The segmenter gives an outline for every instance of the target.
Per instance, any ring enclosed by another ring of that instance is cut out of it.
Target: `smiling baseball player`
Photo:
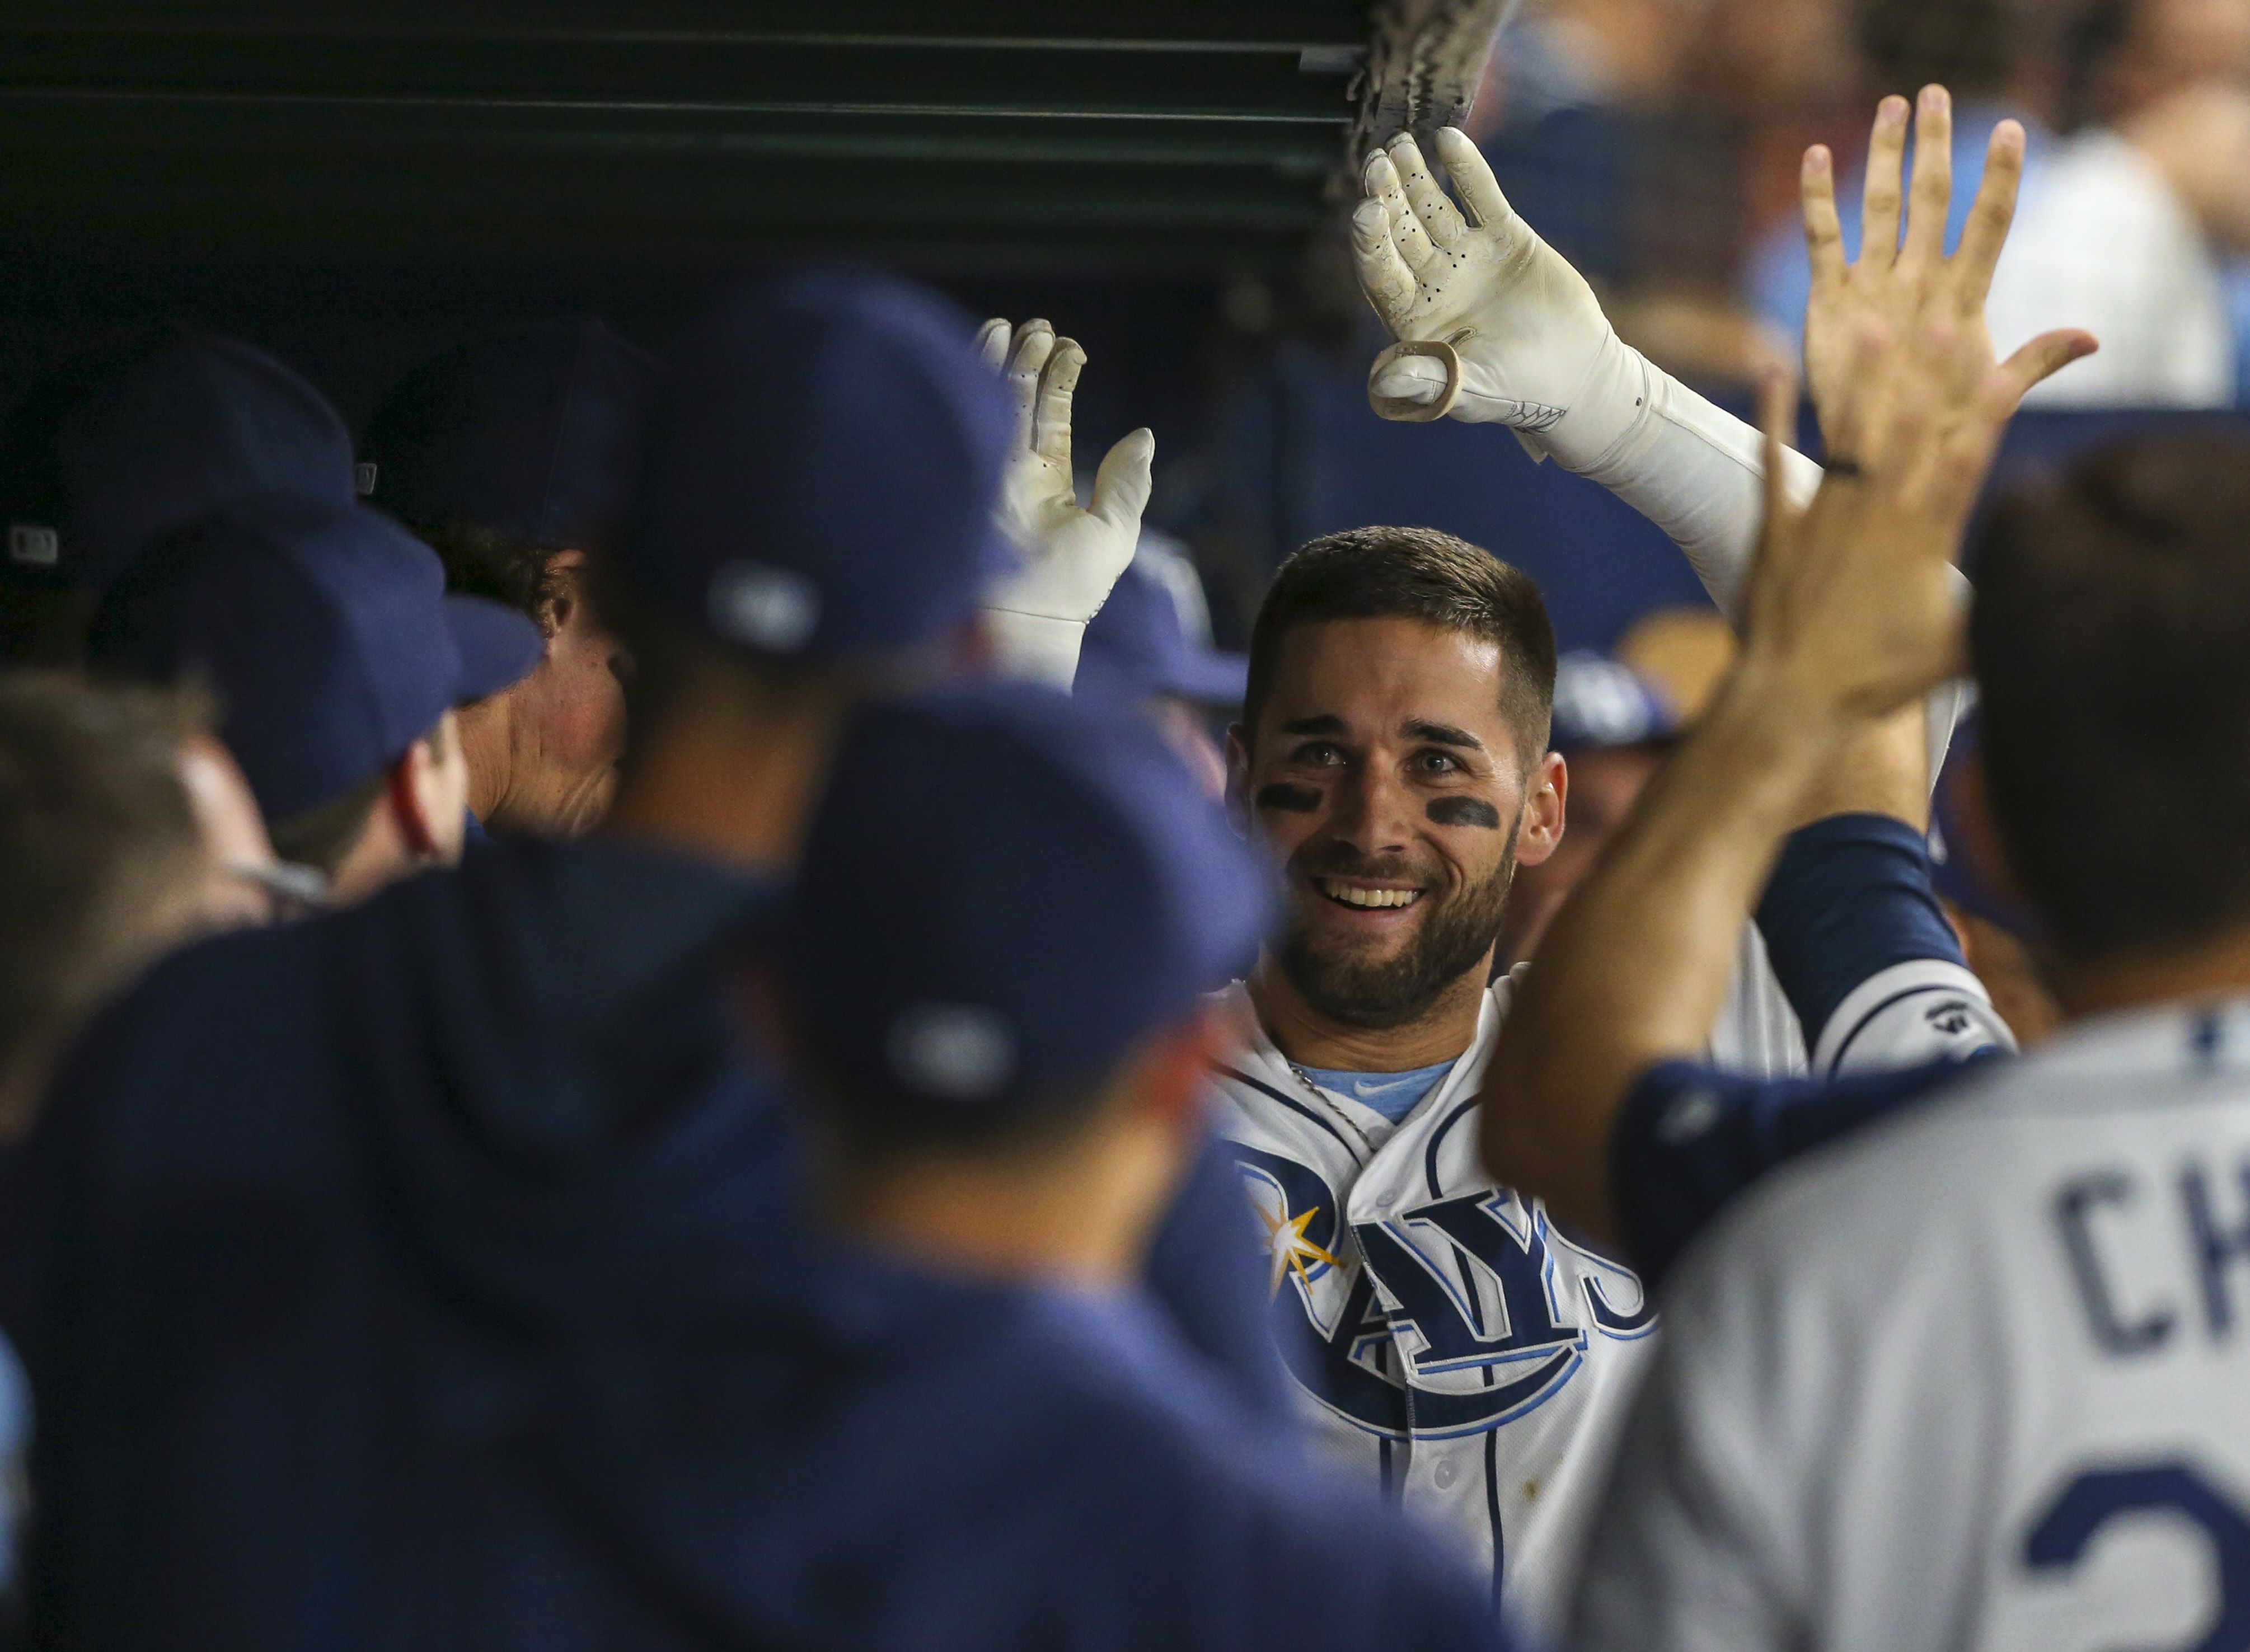
[[[1314,542],[1284,565],[1253,637],[1249,693],[1230,749],[1232,795],[1287,871],[1288,926],[1253,977],[1229,995],[1239,1050],[1225,1063],[1224,1126],[1267,1237],[1270,1283],[1285,1346],[1322,1437],[1408,1504],[1450,1528],[1487,1565],[1510,1607],[1536,1630],[1558,1618],[1624,1409],[1651,1346],[1656,1315],[1640,1279],[1620,1262],[1494,1179],[1479,1153],[1479,1093],[1517,982],[1492,980],[1492,946],[1513,871],[1551,854],[1563,831],[1569,772],[1548,747],[1555,642],[1536,588],[1479,548],[1423,530],[1370,528]],[[1443,138],[1458,189],[1480,222],[1472,229],[1423,172],[1404,141],[1368,169],[1375,196],[1355,221],[1363,279],[1385,319],[1403,335],[1443,333],[1446,349],[1377,365],[1378,399],[1396,403],[1423,395],[1509,423],[1666,523],[1723,601],[1735,602],[1757,540],[1767,471],[1758,435],[1673,383],[1616,341],[1582,281],[1508,211],[1472,145]],[[1802,920],[1783,952],[1799,977],[1741,1019],[1768,1025],[1805,1006],[1805,1038],[1842,1070],[1961,1054],[2008,1037],[1948,937],[1865,958],[1860,977],[1839,981],[1834,946],[1805,943]],[[1927,820],[1928,746],[1919,718],[1871,736],[1809,802],[1803,818],[1869,822],[1910,842]],[[1819,912],[1825,857],[1818,842],[1786,860],[1773,914]],[[1708,1050],[1722,1067],[1786,1072],[1790,1054],[1721,1025]],[[1877,168],[1900,175],[1906,122],[1888,105],[1877,128]],[[1988,171],[1986,194],[2004,228],[2015,176],[2007,155]],[[1784,455],[1784,496],[1817,486],[1810,462]],[[1932,989],[1959,1009],[1935,1021],[1923,1015]],[[1816,358],[1816,399],[1842,364]],[[1885,974],[1889,988],[1873,1002],[1853,990]]]

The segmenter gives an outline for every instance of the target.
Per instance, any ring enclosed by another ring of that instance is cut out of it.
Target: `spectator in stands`
[[[419,865],[455,861],[461,850],[467,780],[455,712],[520,681],[539,659],[540,638],[528,620],[493,602],[445,594],[438,561],[427,548],[375,512],[353,504],[266,499],[218,515],[152,547],[104,600],[89,637],[89,655],[105,671],[157,682],[204,681],[219,699],[219,734],[251,784],[278,850],[288,861],[318,870],[336,902],[351,903]]]
[[[636,475],[642,423],[659,378],[656,361],[590,317],[523,329],[454,350],[420,368],[393,391],[369,427],[359,474],[368,497],[431,545],[445,563],[449,589],[508,602],[535,622],[545,639],[542,661],[522,682],[462,712],[459,727],[469,774],[470,831],[575,836],[599,823],[613,796],[625,738],[624,648],[588,601],[586,562],[610,543]]]
[[[2043,83],[2046,64],[2018,0],[1860,0],[1857,27],[1867,73],[1876,93],[1910,95],[1925,82],[1945,83],[1957,93],[1956,173],[1970,174],[2001,119],[2022,120],[2030,134],[2025,182],[2014,232],[1996,275],[1987,312],[1995,342],[2005,353],[2039,333],[2066,326],[2084,327],[2102,340],[2102,350],[2034,391],[2029,406],[2229,406],[2236,395],[2235,347],[2220,265],[2196,205],[2166,171],[2161,155],[2136,142],[2132,130],[2091,126],[2066,139],[2055,135]],[[1793,335],[1801,334],[1809,279],[1802,231],[1794,222],[1777,226],[1757,258],[1751,281],[1759,306]],[[1840,194],[1848,254],[1858,256],[1862,185],[1847,165]],[[1970,192],[1958,189],[1949,244],[1957,243]]]

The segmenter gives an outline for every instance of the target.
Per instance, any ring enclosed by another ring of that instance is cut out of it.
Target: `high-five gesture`
[[[1622,426],[1606,416],[1597,429],[1563,428],[1574,406],[1605,401],[1592,381],[1605,364],[1623,371],[1625,356],[1591,286],[1513,211],[1480,153],[1465,134],[1449,127],[1437,134],[1437,150],[1460,200],[1458,209],[1432,176],[1412,136],[1402,134],[1366,162],[1362,177],[1367,194],[1351,220],[1359,282],[1379,317],[1401,345],[1380,359],[1370,382],[1377,410],[1392,418],[1423,419],[1446,416],[1562,437],[1554,451],[1574,469],[1593,462]]]
[[[2012,224],[2025,162],[2026,134],[2019,122],[2004,120],[1993,133],[1980,189],[1957,252],[1949,257],[1944,247],[1953,194],[1951,100],[1943,86],[1925,89],[1915,114],[1903,97],[1887,98],[1877,112],[1867,162],[1861,257],[1848,263],[1835,197],[1833,159],[1826,147],[1809,150],[1803,168],[1803,198],[1812,279],[1805,338],[1808,384],[1831,452],[1856,456],[1855,393],[1863,387],[1862,339],[1871,327],[1900,338],[1931,322],[1944,321],[1957,335],[1949,361],[1960,379],[1959,416],[1982,418],[1982,401],[1966,393],[1996,365],[1984,311],[1995,272]],[[2019,403],[2033,386],[2096,348],[2088,334],[2067,329],[2046,334],[2022,347],[2001,368]],[[1902,177],[1910,112],[1915,117],[1915,155],[1910,189]]]
[[[1074,677],[1083,631],[1134,558],[1150,487],[1155,437],[1146,428],[1131,432],[1114,445],[1099,467],[1089,506],[1078,504],[1072,453],[1073,400],[1086,354],[1076,341],[1057,337],[1048,321],[1034,319],[1017,328],[994,319],[983,329],[979,344],[988,363],[1004,373],[1018,417],[998,512],[1001,525],[1023,555],[1024,567],[988,594],[984,607],[987,623],[1009,673],[1069,688]]]

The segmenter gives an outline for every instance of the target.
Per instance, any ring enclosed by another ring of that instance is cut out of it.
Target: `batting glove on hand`
[[[1403,134],[1367,160],[1362,176],[1367,195],[1351,219],[1357,279],[1377,314],[1400,344],[1379,359],[1370,377],[1370,396],[1385,417],[1420,421],[1442,416],[1510,425],[1536,455],[1551,454],[1573,471],[1591,469],[1633,424],[1646,400],[1645,362],[1619,341],[1587,281],[1514,212],[1474,143],[1451,127],[1437,134],[1436,147],[1461,203],[1457,209],[1430,173],[1412,136]]]
[[[1004,373],[1017,409],[1016,430],[1003,480],[998,515],[1001,526],[1023,555],[1024,565],[988,593],[983,606],[988,629],[1007,673],[1068,688],[1074,678],[1082,634],[1133,559],[1151,485],[1154,437],[1146,428],[1129,433],[1112,448],[1099,468],[1089,506],[1079,506],[1072,458],[1072,403],[1086,354],[1073,340],[1058,338],[1046,320],[1029,320],[1018,329],[997,319],[984,328],[979,346],[988,363]]]

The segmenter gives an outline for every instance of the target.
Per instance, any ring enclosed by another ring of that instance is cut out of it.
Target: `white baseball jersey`
[[[1457,1534],[1473,1561],[1489,1568],[1515,1618],[1541,1635],[1557,1628],[1656,1321],[1640,1281],[1628,1267],[1554,1227],[1542,1202],[1499,1186],[1483,1167],[1476,1099],[1515,986],[1504,978],[1487,995],[1474,1041],[1446,1076],[1401,1123],[1310,1081],[1281,1055],[1260,1028],[1246,988],[1223,995],[1239,1046],[1218,1068],[1219,1129],[1235,1143],[1245,1186],[1269,1241],[1272,1282],[1279,1311],[1301,1317],[1311,1335],[1281,1339],[1320,1439],[1406,1504]],[[1934,960],[1885,972],[1886,990],[1848,1008],[1868,1063],[1928,1060],[1954,1045],[1924,1022],[1922,988],[1934,982],[1986,1006],[1981,986],[1957,965]],[[1804,1070],[1803,1044],[1790,1020],[1795,1071]]]
[[[2161,1008],[2092,1022],[2030,1057],[1958,1073],[1921,1105],[1777,1174],[1735,1207],[1675,1273],[1666,1297],[1667,1327],[1600,1519],[1574,1614],[1579,1652],[1822,1649],[1824,1652],[2109,1652],[2116,1648],[2250,1648],[2250,1000],[2218,1009]]]

